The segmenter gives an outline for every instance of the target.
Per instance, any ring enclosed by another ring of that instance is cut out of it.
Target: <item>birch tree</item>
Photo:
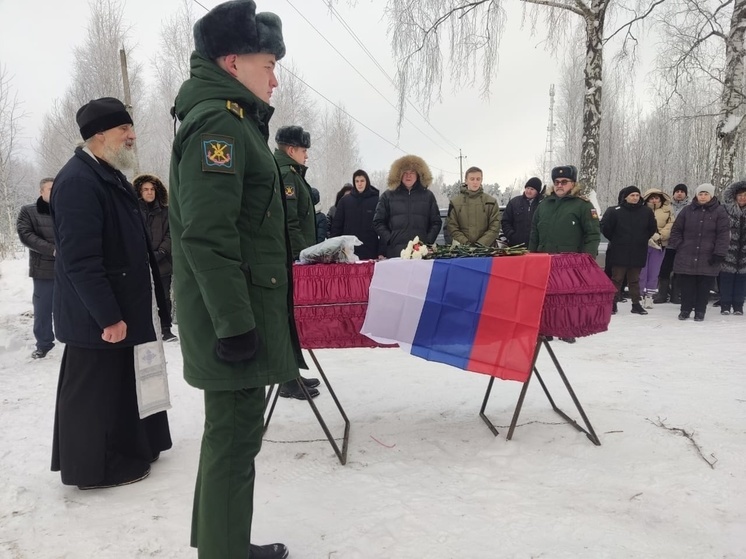
[[[454,83],[473,84],[477,74],[481,74],[481,92],[487,94],[495,74],[499,42],[505,21],[504,0],[423,0],[419,2],[408,0],[389,0],[386,9],[390,24],[393,52],[400,60],[397,76],[399,91],[399,107],[402,114],[406,95],[413,95],[424,103],[426,109],[433,99],[440,99],[443,76],[443,49],[447,50],[450,76]],[[600,129],[602,116],[603,50],[607,41],[621,32],[623,38],[622,53],[633,51],[637,40],[634,30],[663,0],[630,0],[626,5],[620,0],[520,0],[530,8],[533,22],[542,16],[546,25],[547,43],[555,49],[569,31],[570,20],[577,17],[585,32],[584,96],[579,179],[585,193],[595,190],[597,184],[600,148]],[[615,4],[634,14],[627,22],[607,36],[605,26],[610,7]]]
[[[16,218],[20,203],[17,190],[17,177],[13,177],[13,171],[18,155],[18,143],[21,121],[24,115],[16,92],[12,86],[12,81],[4,66],[0,66],[0,258],[7,256],[11,251],[17,237],[15,229]]]
[[[661,56],[661,67],[671,87],[668,98],[681,97],[681,86],[694,80],[704,78],[719,85],[714,134],[716,149],[710,177],[710,181],[716,186],[716,194],[733,181],[738,151],[738,145],[744,114],[744,68],[746,24],[746,0],[679,0],[673,3],[661,22],[664,27],[668,46]]]

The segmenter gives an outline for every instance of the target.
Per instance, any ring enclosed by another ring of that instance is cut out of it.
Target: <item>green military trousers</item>
[[[250,388],[233,391],[204,391],[205,421],[194,499],[191,540],[191,546],[198,548],[198,559],[247,559],[249,555],[255,473],[254,461],[261,448],[265,402],[265,388]]]

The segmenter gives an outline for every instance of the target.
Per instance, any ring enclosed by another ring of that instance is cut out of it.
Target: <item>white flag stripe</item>
[[[380,343],[398,343],[411,344],[414,339],[424,304],[434,262],[430,260],[411,260],[393,259],[376,263],[370,287],[367,314],[360,333]]]

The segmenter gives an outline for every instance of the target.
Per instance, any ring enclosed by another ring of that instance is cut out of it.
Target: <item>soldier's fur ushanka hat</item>
[[[275,54],[277,61],[284,57],[286,51],[282,35],[282,22],[276,14],[268,12],[256,13],[256,3],[252,0],[232,0],[216,6],[195,23],[193,31],[196,51],[207,59],[213,60],[231,54],[255,54],[260,53]]]
[[[294,147],[307,148],[311,148],[311,138],[309,132],[303,130],[301,126],[292,125],[279,128],[276,133],[275,140],[278,145],[284,145]]]

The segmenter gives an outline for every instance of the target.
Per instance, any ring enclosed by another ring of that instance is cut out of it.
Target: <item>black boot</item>
[[[647,315],[648,313],[642,306],[640,303],[632,303],[631,313],[636,314],[643,315]]]
[[[305,393],[297,380],[292,380],[281,385],[279,395],[284,398],[292,398],[302,400],[307,400],[306,393]],[[319,391],[314,388],[307,388],[306,390],[311,398],[314,398],[319,395]]]
[[[695,321],[699,322],[704,321],[705,315],[705,313],[703,312],[696,312],[695,310],[694,317],[694,321]]]
[[[320,385],[320,382],[318,378],[308,378],[300,376],[301,380],[307,388],[315,388]]]
[[[722,315],[730,315],[730,313],[731,305],[727,304],[721,304],[721,308],[720,313]]]
[[[742,316],[743,314],[743,304],[739,304],[741,305],[733,305],[733,315]]]
[[[653,304],[659,304],[668,302],[669,296],[669,285],[670,283],[668,279],[659,279],[658,286],[658,290],[656,294],[653,298]]]
[[[167,342],[176,340],[177,338],[171,331],[170,327],[165,327],[163,328],[162,329],[162,338],[164,342]]]
[[[614,300],[612,308],[612,315],[618,314],[617,313],[618,311],[617,302],[618,301]]]
[[[250,544],[249,559],[286,559],[289,553],[287,547],[283,544],[277,543],[259,546],[260,545]]]
[[[678,319],[681,320],[687,320],[689,317],[690,319],[691,311],[686,311],[682,310],[678,316]]]

